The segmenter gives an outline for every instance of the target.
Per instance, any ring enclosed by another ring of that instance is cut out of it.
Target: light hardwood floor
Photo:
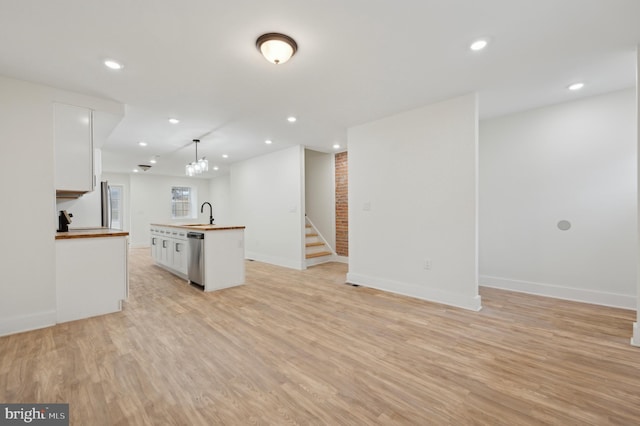
[[[123,312],[0,338],[0,402],[70,402],[71,425],[274,425],[297,424],[340,425],[535,425],[542,424],[575,425],[640,425],[640,349],[628,345],[635,312],[482,288],[483,311],[476,313],[364,288],[344,285],[346,265],[334,263],[317,266],[303,272],[247,261],[247,285],[206,294],[152,265],[147,249],[131,250],[130,298]]]

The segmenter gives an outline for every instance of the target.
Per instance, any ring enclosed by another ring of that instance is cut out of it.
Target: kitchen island
[[[71,321],[121,311],[123,302],[128,296],[128,232],[106,228],[81,228],[55,233],[56,247],[56,299],[57,323]]]
[[[154,261],[157,265],[201,288],[205,291],[212,291],[244,284],[245,280],[244,237],[244,226],[234,226],[199,224],[158,224],[150,224],[151,238],[151,254]],[[200,275],[194,271],[199,260],[202,267]],[[189,233],[200,234],[201,239],[189,238]]]

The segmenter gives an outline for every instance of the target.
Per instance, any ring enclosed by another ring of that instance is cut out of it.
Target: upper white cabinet
[[[54,134],[55,156],[55,187],[58,195],[75,194],[79,196],[83,193],[93,191],[95,186],[94,169],[93,126],[93,114],[92,109],[54,102]]]

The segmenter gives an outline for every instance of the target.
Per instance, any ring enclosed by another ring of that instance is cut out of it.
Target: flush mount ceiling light
[[[584,83],[578,82],[579,83],[574,83],[568,86],[568,90],[573,91],[582,90],[580,89],[584,88]]]
[[[290,37],[286,35],[278,33],[268,33],[260,36],[256,41],[257,48],[268,61],[276,65],[285,63],[297,52],[297,43]]]
[[[333,149],[339,149],[340,147],[340,145],[336,143],[336,144],[333,145]]]
[[[272,144],[272,140],[265,140],[265,144],[269,145]]]
[[[289,116],[287,119],[288,122],[293,123],[297,121],[297,118],[293,116]]]
[[[478,51],[482,50],[487,47],[488,43],[488,39],[479,39],[472,42],[472,43],[469,48],[473,51]]]
[[[168,121],[172,124],[177,124],[181,121],[175,118],[169,118]]]
[[[141,141],[137,144],[142,147],[145,147],[149,144],[145,143],[147,142]]]
[[[115,70],[119,70],[123,68],[123,65],[120,63],[116,61],[109,59],[104,61],[104,65],[111,69]]]
[[[204,157],[198,159],[198,145],[201,141],[195,138],[193,141],[195,145],[195,161],[190,163],[185,166],[185,172],[187,176],[193,176],[208,171],[208,160]]]

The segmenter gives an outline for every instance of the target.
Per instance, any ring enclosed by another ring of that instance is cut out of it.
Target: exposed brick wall
[[[348,257],[348,157],[347,152],[335,154],[335,185],[336,231],[336,252],[338,255]]]

